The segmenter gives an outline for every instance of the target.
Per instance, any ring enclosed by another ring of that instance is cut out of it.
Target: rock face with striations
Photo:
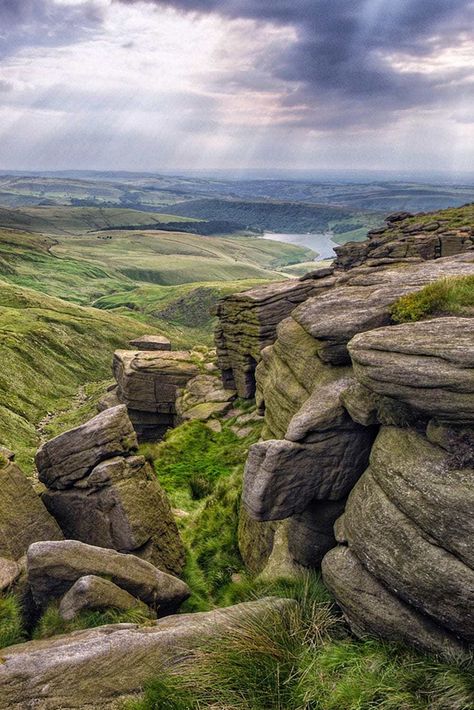
[[[38,452],[36,459],[40,480],[48,487],[42,498],[46,507],[58,522],[66,537],[94,545],[134,554],[173,574],[180,574],[184,564],[184,548],[166,496],[150,466],[143,457],[136,455],[137,440],[125,406],[121,405],[105,411],[80,427],[64,433],[44,444]]]
[[[215,336],[219,366],[221,370],[225,387],[236,390],[240,398],[252,398],[255,393],[255,368],[261,357],[261,350],[275,341],[277,325],[299,304],[322,289],[326,288],[335,282],[331,276],[332,268],[314,271],[309,278],[272,284],[229,296],[220,301],[217,308],[217,313],[219,320]]]
[[[396,213],[386,218],[387,226],[370,231],[366,240],[361,242],[350,242],[335,248],[337,256],[335,266],[339,269],[348,269],[361,265],[376,266],[382,263],[394,263],[404,260],[420,261],[437,259],[471,250],[474,246],[474,229],[472,225],[472,211],[468,207],[465,211],[465,220],[455,225],[450,224],[451,220],[435,218],[429,215],[415,215],[408,213]]]
[[[180,351],[134,351],[118,350],[114,356],[113,367],[114,375],[118,385],[117,392],[118,399],[127,406],[129,416],[140,440],[159,440],[169,428],[176,424],[176,400],[179,389],[185,386],[189,380],[200,374],[200,369],[190,352]]]

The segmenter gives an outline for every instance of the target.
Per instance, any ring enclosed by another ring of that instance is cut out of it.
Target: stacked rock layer
[[[413,643],[428,651],[463,653],[474,641],[474,579],[472,507],[474,488],[474,319],[467,317],[441,317],[395,326],[390,315],[394,304],[401,296],[416,292],[440,278],[474,276],[474,253],[467,251],[454,256],[432,255],[398,260],[397,267],[374,261],[321,278],[324,288],[300,304],[276,326],[274,343],[263,348],[257,358],[255,390],[259,411],[266,416],[262,442],[251,447],[246,467],[239,541],[245,561],[254,572],[277,574],[321,565],[327,585],[332,590],[354,631]]]

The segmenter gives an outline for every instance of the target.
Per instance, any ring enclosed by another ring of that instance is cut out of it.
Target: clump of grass
[[[96,627],[108,624],[129,623],[138,624],[146,624],[150,622],[151,618],[145,611],[139,608],[123,611],[112,608],[104,610],[90,610],[84,611],[79,614],[71,621],[66,621],[61,618],[57,602],[53,602],[46,609],[35,627],[33,634],[33,639],[42,639],[49,638],[56,635],[69,633],[78,630],[82,630]]]
[[[193,591],[192,595],[182,608],[187,611],[199,611],[208,609],[210,605],[218,603],[226,587],[231,581],[233,575],[243,569],[243,563],[238,548],[237,537],[241,492],[242,469],[238,467],[233,474],[217,483],[213,494],[206,501],[203,508],[197,513],[184,535],[188,548],[188,561],[185,572],[185,579]]]
[[[201,421],[192,421],[183,424],[167,433],[164,440],[158,444],[146,444],[141,447],[141,451],[153,464],[161,485],[163,486],[175,507],[183,506],[192,509],[196,507],[191,501],[197,501],[211,494],[219,480],[230,476],[237,465],[241,464],[245,461],[249,445],[259,438],[258,425],[255,429],[255,434],[241,440],[226,426],[219,432],[214,432]]]
[[[420,291],[403,296],[392,306],[391,313],[392,318],[396,323],[413,322],[437,315],[470,315],[474,306],[474,276],[465,276],[463,277],[451,277],[440,279],[424,287]]]
[[[21,605],[18,597],[13,594],[9,594],[0,597],[0,648],[4,648],[22,642],[25,637],[25,632],[23,624]]]
[[[181,664],[157,669],[156,678],[147,685],[143,698],[126,705],[127,710],[200,710],[207,707],[216,710],[376,710],[470,710],[474,705],[474,662],[458,666],[438,662],[414,651],[373,640],[358,641],[350,637],[343,623],[325,600],[321,583],[315,575],[307,575],[298,581],[278,580],[272,588],[278,594],[285,592],[299,603],[283,611],[270,608],[265,616],[249,615],[232,629],[232,633],[204,644],[192,652]],[[266,591],[271,591],[272,584],[266,586]]]

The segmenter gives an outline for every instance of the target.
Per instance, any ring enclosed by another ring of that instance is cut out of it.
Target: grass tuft
[[[0,597],[0,648],[4,648],[22,642],[25,637],[25,633],[23,625],[21,605],[19,599],[13,594],[9,594]]]
[[[418,292],[403,296],[392,306],[391,313],[392,318],[396,323],[415,322],[435,315],[472,315],[474,307],[474,276],[466,276],[464,277],[452,277],[440,279],[426,286]]]

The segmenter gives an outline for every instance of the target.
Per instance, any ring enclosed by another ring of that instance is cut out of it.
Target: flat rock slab
[[[105,460],[116,456],[129,454],[139,448],[135,432],[124,405],[120,405],[104,411],[86,423],[62,434],[45,443],[38,451],[36,457],[36,463],[40,480],[50,488],[60,489],[69,487],[73,483],[87,476],[97,464]]]
[[[445,317],[377,329],[368,333],[362,333],[353,338],[348,346],[353,363],[355,376],[361,383],[374,392],[391,397],[408,405],[426,416],[459,424],[474,424],[474,318]]]
[[[17,560],[23,556],[31,543],[42,540],[61,540],[63,535],[57,523],[49,513],[26,476],[12,461],[7,461],[5,465],[0,468],[0,557],[12,560]]]
[[[106,579],[92,575],[88,575],[78,579],[61,600],[59,608],[60,616],[67,621],[74,619],[78,614],[85,610],[100,610],[113,608],[123,611],[134,609],[140,610],[146,614],[150,613],[148,607],[142,602],[110,581]]]
[[[126,555],[113,550],[96,547],[73,540],[67,540],[59,542],[43,542],[30,545],[27,556],[27,566],[28,578],[35,601],[40,606],[45,606],[52,598],[63,596],[79,578],[89,575],[101,576],[109,579],[115,584],[162,613],[174,610],[189,596],[190,591],[187,585],[179,579],[161,571],[149,563],[133,555]]]
[[[186,651],[192,650],[211,638],[228,637],[250,618],[262,620],[273,613],[279,616],[295,604],[289,600],[264,599],[206,613],[191,614],[168,617],[151,626],[141,627],[129,624],[112,625],[66,635],[47,640],[30,642],[2,650],[0,668],[0,707],[11,710],[23,710],[33,707],[37,710],[57,710],[61,708],[88,710],[112,710],[123,697],[140,693],[147,681],[155,675],[164,664],[176,664],[184,659]]]
[[[164,336],[158,335],[144,335],[129,342],[133,349],[145,351],[171,351],[171,343],[169,339]]]

